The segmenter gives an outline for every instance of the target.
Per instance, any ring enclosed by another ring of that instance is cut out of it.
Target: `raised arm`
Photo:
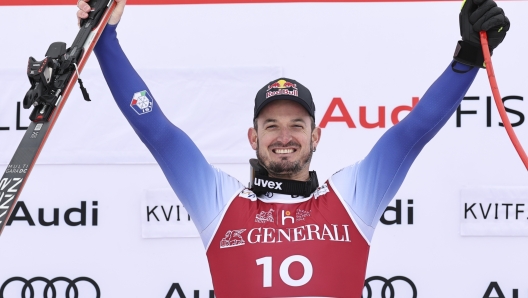
[[[153,155],[163,171],[169,183],[190,214],[200,232],[207,226],[223,207],[225,200],[241,187],[239,182],[210,165],[190,138],[166,118],[151,92],[135,70],[125,55],[118,42],[116,31],[117,24],[108,24],[94,50],[105,78],[115,100],[121,111],[137,134]]]
[[[421,100],[406,118],[386,132],[375,145],[367,157],[356,165],[346,168],[332,177],[332,181],[340,191],[342,196],[351,208],[366,234],[371,237],[374,228],[385,209],[400,187],[412,163],[423,148],[436,134],[447,121],[458,106],[475,78],[479,68],[483,66],[482,50],[479,43],[479,30],[487,31],[490,38],[492,50],[504,39],[506,32],[509,28],[509,22],[504,13],[492,0],[467,0],[460,14],[460,23],[462,39],[458,44],[453,61],[427,91]]]
[[[464,65],[457,62],[452,62],[439,78],[433,83],[413,110],[399,123],[387,131],[379,140],[364,160],[359,162],[356,187],[356,197],[352,203],[354,208],[368,225],[375,226],[385,209],[400,187],[411,165],[424,147],[446,123],[458,106],[472,83],[478,71],[478,68]]]

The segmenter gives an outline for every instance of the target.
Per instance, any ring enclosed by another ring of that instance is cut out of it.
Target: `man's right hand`
[[[113,25],[117,24],[120,20],[123,13],[126,2],[126,0],[114,0],[117,4],[108,22],[108,24]],[[87,2],[91,1],[89,0],[79,0],[77,4],[79,11],[77,12],[78,24],[80,24],[80,20],[88,17],[88,13],[92,10],[90,6]]]

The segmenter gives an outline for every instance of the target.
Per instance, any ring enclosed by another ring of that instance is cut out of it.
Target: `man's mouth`
[[[277,149],[273,149],[272,151],[277,154],[288,154],[293,153],[297,150],[296,149],[290,148],[275,148]]]

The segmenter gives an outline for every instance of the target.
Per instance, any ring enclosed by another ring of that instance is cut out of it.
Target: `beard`
[[[289,161],[287,157],[281,158],[281,161],[272,161],[266,157],[262,156],[260,153],[260,147],[258,139],[257,141],[257,146],[256,155],[259,162],[270,174],[275,175],[292,175],[296,174],[300,172],[307,166],[308,166],[312,158],[313,152],[313,145],[310,141],[310,150],[305,154],[301,156],[299,160],[295,161]],[[289,147],[293,147],[299,149],[301,146],[297,143],[292,141],[284,145],[278,142],[270,145],[270,147],[274,148]]]

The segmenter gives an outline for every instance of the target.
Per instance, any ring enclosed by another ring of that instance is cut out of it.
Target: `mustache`
[[[278,148],[289,147],[300,148],[301,146],[300,144],[294,141],[291,141],[285,144],[284,145],[280,140],[269,145],[269,148],[272,149]]]

